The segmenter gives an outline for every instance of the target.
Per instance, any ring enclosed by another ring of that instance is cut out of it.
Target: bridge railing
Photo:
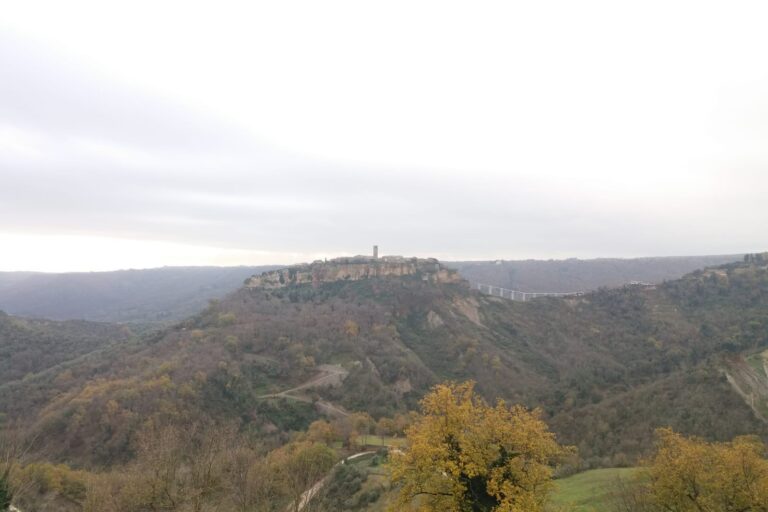
[[[574,292],[529,292],[510,289],[482,283],[473,283],[473,287],[483,293],[504,298],[511,300],[523,301],[527,301],[535,298],[549,296],[556,297],[575,296],[579,296],[585,293],[580,291]]]

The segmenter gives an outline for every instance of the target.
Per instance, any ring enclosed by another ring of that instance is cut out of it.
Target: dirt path
[[[256,397],[261,399],[278,398],[283,398],[295,400],[307,403],[314,403],[319,410],[331,416],[341,417],[345,417],[350,414],[337,406],[328,402],[320,400],[315,401],[308,397],[301,394],[302,391],[322,387],[327,387],[340,386],[349,373],[348,371],[339,365],[320,365],[318,368],[319,374],[302,384],[293,388],[276,393],[263,395]]]
[[[348,415],[350,414],[339,407],[325,401],[317,401],[316,404],[318,408],[327,413],[331,416],[344,417],[350,416]]]
[[[326,476],[315,484],[309,489],[303,493],[299,501],[299,505],[298,509],[299,511],[303,510],[306,506],[322,489],[327,483],[334,470],[339,466],[344,464],[348,461],[367,455],[377,453],[374,451],[367,451],[363,452],[360,452],[347,457],[336,464],[333,467]],[[293,504],[291,504],[288,509],[289,512],[293,510]]]
[[[294,395],[299,392],[309,389],[320,387],[340,385],[347,376],[349,372],[339,365],[320,365],[318,369],[320,373],[308,381],[298,386],[278,393],[263,395],[257,398],[273,398]]]

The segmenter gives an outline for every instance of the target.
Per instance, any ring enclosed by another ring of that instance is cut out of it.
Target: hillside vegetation
[[[40,373],[116,342],[124,342],[134,336],[127,327],[110,324],[81,321],[69,321],[61,322],[14,317],[0,311],[0,386]]]
[[[323,415],[338,415],[348,411],[366,411],[376,419],[412,410],[429,387],[445,380],[475,379],[479,393],[541,408],[562,442],[579,446],[583,467],[630,465],[651,446],[653,428],[663,426],[713,439],[728,439],[743,433],[767,434],[766,426],[728,382],[723,368],[742,352],[768,345],[768,274],[764,265],[750,262],[698,272],[656,288],[636,286],[600,291],[572,299],[544,299],[522,303],[480,295],[461,283],[429,283],[417,275],[286,287],[278,289],[243,288],[180,324],[133,343],[125,343],[74,361],[58,373],[36,374],[11,387],[0,387],[0,411],[28,422],[38,432],[41,446],[54,460],[103,465],[131,459],[135,453],[136,433],[149,422],[182,424],[199,418],[236,422],[260,438],[279,444],[292,431],[300,431]],[[297,397],[278,394],[317,378],[322,364],[343,368],[343,376],[327,386],[306,387]]]

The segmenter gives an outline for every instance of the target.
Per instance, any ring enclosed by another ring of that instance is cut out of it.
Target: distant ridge
[[[439,279],[448,278],[448,269],[455,269],[469,282],[529,292],[582,292],[604,287],[617,287],[633,282],[657,283],[678,278],[697,269],[743,260],[743,255],[718,256],[667,257],[627,259],[505,260],[485,261],[443,262],[430,259],[422,260],[413,268],[412,258],[383,257],[378,259],[362,256],[341,259],[352,265],[333,278],[322,262],[288,267],[280,265],[229,267],[173,267],[105,272],[55,274],[28,272],[0,272],[0,309],[14,315],[59,320],[81,319],[93,321],[141,323],[159,325],[173,323],[202,310],[211,299],[219,299],[236,290],[247,280],[252,287],[256,282],[252,277],[281,268],[284,281],[291,282],[298,277],[323,280],[366,275],[377,272],[421,272],[433,267],[445,275]],[[341,260],[331,260],[332,266],[341,264]],[[377,267],[368,265],[369,261],[378,261]],[[280,272],[270,275],[279,281]]]
[[[565,293],[595,290],[601,287],[616,287],[635,282],[657,284],[666,280],[677,279],[688,273],[698,269],[735,262],[743,260],[743,254],[729,255],[636,258],[630,259],[609,258],[589,259],[537,260],[445,261],[446,266],[457,269],[464,278],[475,284],[479,283],[528,292],[548,292],[555,291]]]
[[[152,269],[83,273],[64,273],[58,274],[23,272],[0,272],[0,309],[14,315],[62,320],[77,319],[108,322],[168,323],[182,319],[203,309],[211,299],[218,299],[241,286],[247,277],[279,266],[253,266],[249,267],[167,267]]]

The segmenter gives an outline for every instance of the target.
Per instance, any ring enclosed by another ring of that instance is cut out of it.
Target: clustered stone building
[[[457,271],[442,266],[436,258],[408,258],[401,256],[378,256],[378,247],[374,246],[373,256],[359,256],[337,258],[325,261],[319,260],[310,263],[296,265],[251,277],[246,283],[247,287],[272,288],[279,288],[292,285],[310,284],[317,285],[321,283],[348,280],[357,280],[382,277],[398,277],[416,275],[429,282],[457,282],[461,281]]]

